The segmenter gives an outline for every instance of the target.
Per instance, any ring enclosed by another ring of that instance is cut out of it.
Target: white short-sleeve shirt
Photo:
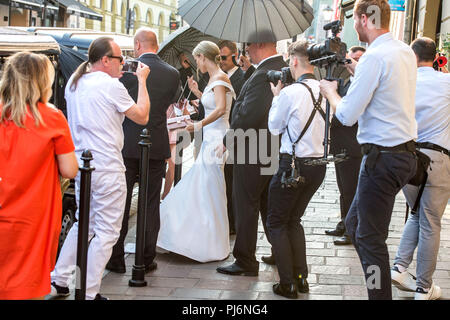
[[[136,103],[130,96],[124,86],[117,78],[113,78],[106,73],[98,71],[85,74],[80,78],[74,91],[70,89],[73,77],[70,78],[65,90],[65,97],[67,104],[67,109],[68,121],[75,146],[75,152],[78,160],[81,165],[80,156],[85,149],[89,149],[92,153],[93,159],[90,166],[94,166],[96,171],[105,171],[124,172],[125,168],[121,152],[124,141],[124,136],[122,126],[126,111]]]

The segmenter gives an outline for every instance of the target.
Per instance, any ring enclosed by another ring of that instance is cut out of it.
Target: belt
[[[428,149],[444,153],[445,154],[450,157],[450,151],[438,145],[432,143],[426,142],[422,143],[418,142],[420,143],[416,143],[416,147],[419,148]]]
[[[368,155],[366,161],[366,165],[370,168],[374,168],[376,161],[378,157],[379,153],[402,153],[409,152],[414,153],[416,148],[415,142],[412,140],[405,143],[396,146],[390,147],[386,147],[373,144],[361,144],[361,151],[363,155]]]
[[[320,157],[295,157],[295,160],[296,162],[301,164],[302,163],[312,160],[320,159]],[[287,160],[292,161],[292,157],[290,154],[284,153],[280,153],[279,157],[281,161],[282,160]]]

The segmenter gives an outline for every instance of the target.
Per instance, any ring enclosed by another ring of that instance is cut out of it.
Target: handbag
[[[174,103],[170,105],[167,111],[167,124],[168,130],[172,130],[184,128],[191,123],[190,115],[189,111],[186,107],[185,101],[181,102]]]

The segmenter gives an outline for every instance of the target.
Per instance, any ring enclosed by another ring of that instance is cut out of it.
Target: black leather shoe
[[[147,273],[155,270],[156,268],[157,270],[157,263],[153,261],[151,264],[145,266],[145,273]]]
[[[121,274],[126,273],[126,269],[125,264],[117,264],[109,262],[108,262],[106,266],[106,269],[112,272],[119,273]]]
[[[269,255],[271,256],[262,256],[261,259],[264,263],[271,265],[276,265],[275,259],[273,255]]]
[[[253,276],[258,276],[258,270],[254,271],[250,270],[247,270],[239,266],[235,263],[232,264],[228,266],[217,267],[216,271],[223,274],[234,275]]]
[[[335,240],[334,239],[334,244],[337,245],[348,245],[352,244],[352,242],[349,236],[347,235],[343,235],[343,236]]]
[[[297,299],[298,295],[297,294],[297,289],[295,285],[293,284],[289,285],[285,285],[278,283],[277,283],[273,285],[273,292],[278,295],[283,296],[290,299]]]
[[[340,237],[344,235],[345,231],[346,230],[338,229],[337,228],[333,230],[325,230],[325,234],[328,235],[334,236],[338,236]]]
[[[309,285],[306,279],[304,278],[297,278],[297,286],[298,292],[303,293],[308,293],[309,291]]]

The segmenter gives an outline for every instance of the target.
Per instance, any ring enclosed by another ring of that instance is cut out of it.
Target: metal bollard
[[[76,260],[77,268],[77,280],[75,294],[75,300],[85,300],[86,292],[87,266],[88,243],[89,229],[90,204],[91,190],[91,175],[95,168],[90,166],[90,162],[93,158],[90,150],[84,150],[81,157],[83,161],[83,166],[79,168],[81,172],[79,202],[80,206],[79,211],[78,232],[77,253],[77,262]]]
[[[177,163],[175,164],[174,175],[174,186],[180,181],[182,174],[182,160],[181,163]],[[183,140],[183,139],[182,135],[177,134],[176,151],[176,155],[180,154],[181,160],[183,156],[183,149],[181,143]],[[180,149],[181,147],[181,151]]]
[[[148,181],[149,149],[151,144],[150,140],[150,136],[147,129],[143,129],[140,137],[142,138],[139,144],[141,150],[139,183],[138,206],[137,219],[136,242],[135,263],[132,269],[132,277],[129,281],[129,287],[143,287],[147,285],[147,281],[145,279],[145,266],[144,255],[145,239],[146,217],[147,197]]]

